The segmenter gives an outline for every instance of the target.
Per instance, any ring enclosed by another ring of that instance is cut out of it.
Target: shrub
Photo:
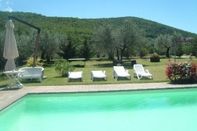
[[[31,67],[33,66],[33,62],[34,58],[33,57],[29,57],[26,61],[26,66]],[[41,58],[39,56],[36,60],[36,65],[34,66],[41,66],[45,63],[41,62]]]
[[[156,53],[152,54],[150,54],[150,58],[160,58],[160,56]]]
[[[168,62],[166,68],[165,73],[168,78],[173,82],[178,83],[184,83],[193,82],[195,80],[196,76],[197,67],[196,63],[192,62],[191,63],[185,62],[186,63],[180,62]]]
[[[160,56],[156,53],[152,54],[150,56],[150,61],[153,62],[160,62]]]
[[[68,72],[71,71],[75,70],[73,69],[75,68],[71,65],[70,64],[67,60],[59,60],[55,62],[55,71],[59,73],[59,75],[60,73],[62,77],[67,76],[68,76]]]

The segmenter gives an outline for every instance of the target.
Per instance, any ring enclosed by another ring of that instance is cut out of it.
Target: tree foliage
[[[82,45],[80,53],[80,56],[86,59],[87,60],[88,60],[92,57],[93,57],[94,54],[92,48],[93,50],[91,43],[87,41],[89,40],[85,39]]]
[[[74,58],[76,55],[76,47],[70,38],[66,39],[68,38],[65,37],[60,44],[59,49],[60,49],[58,53],[57,51],[57,54],[67,60],[70,58]]]
[[[105,24],[95,29],[95,31],[92,37],[92,41],[95,43],[95,47],[98,55],[99,52],[99,54],[104,53],[104,54],[106,53],[108,55],[109,59],[114,59],[114,52],[115,44],[114,46],[113,42],[112,27],[109,25]]]

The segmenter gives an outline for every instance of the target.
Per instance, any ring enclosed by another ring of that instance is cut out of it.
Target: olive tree
[[[160,35],[156,38],[155,43],[156,48],[162,52],[162,50],[163,52],[165,48],[165,50],[167,59],[168,58],[170,58],[170,53],[169,55],[170,50],[173,45],[172,36],[168,34],[162,34]]]
[[[139,50],[139,47],[143,47],[142,45],[144,42],[143,38],[142,31],[140,31],[138,27],[130,20],[125,20],[127,21],[124,21],[123,25],[115,31],[114,30],[113,36],[117,55],[117,59],[120,60],[118,59],[122,60],[124,54],[129,54],[135,49],[137,49],[137,45]],[[127,56],[128,58],[128,55]]]
[[[22,65],[24,64],[25,60],[29,59],[28,58],[33,56],[35,47],[36,37],[37,32],[33,30],[29,30],[26,34],[21,34],[15,33],[15,36],[18,49],[19,55],[20,56],[16,59],[17,64]]]
[[[164,50],[166,53],[166,57],[169,58],[170,58],[170,50],[173,46],[174,49],[174,44],[176,41],[177,40],[181,40],[182,37],[180,33],[178,33],[174,32],[172,35],[168,34],[162,34],[156,38],[155,42],[156,46],[157,49],[161,51],[163,51],[164,48],[166,50]],[[180,49],[182,49],[181,44],[179,47],[178,45],[179,51],[180,51],[179,54],[180,55],[182,54],[182,50],[181,52]]]
[[[104,25],[98,28],[96,28],[94,33],[92,37],[92,40],[95,44],[95,48],[99,54],[102,53],[107,53],[109,58],[110,59],[114,59],[114,51],[115,47],[113,43],[112,28],[110,25],[104,24]]]
[[[49,62],[51,61],[51,60],[54,56],[58,50],[59,46],[59,45],[62,41],[63,38],[64,40],[64,35],[59,34],[51,32],[48,30],[43,30],[40,36],[40,40],[39,45],[41,56],[42,59],[46,59],[48,63]]]

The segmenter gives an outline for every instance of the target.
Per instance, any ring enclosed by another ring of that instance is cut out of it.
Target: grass
[[[168,61],[168,59],[161,59],[160,62],[150,62],[149,59],[136,59],[137,63],[142,64],[143,64],[144,68],[149,70],[150,72],[153,76],[153,80],[148,79],[138,80],[139,79],[133,77],[133,69],[131,65],[131,62],[126,62],[124,63],[124,67],[130,71],[128,72],[132,75],[131,80],[124,80],[126,79],[115,81],[115,80],[112,76],[113,66],[112,61],[102,60],[98,60],[94,59],[94,60],[87,61],[85,67],[83,66],[84,64],[83,62],[77,61],[71,62],[72,65],[76,67],[74,71],[83,71],[83,82],[76,81],[68,82],[68,81],[67,77],[62,77],[56,72],[52,63],[50,64],[45,64],[44,67],[45,68],[44,75],[48,77],[42,81],[42,83],[39,82],[39,80],[29,81],[31,80],[21,80],[22,83],[26,86],[44,86],[73,85],[81,85],[102,84],[113,84],[134,83],[147,83],[166,82],[171,82],[166,78],[165,71],[166,64]],[[90,78],[90,72],[93,70],[106,70],[107,80],[108,81],[100,80],[92,82]],[[9,83],[9,79],[1,72],[0,73],[0,87],[4,87]],[[186,59],[181,58],[183,59],[178,59],[175,61],[179,62],[185,62],[189,59],[184,58]],[[197,60],[193,59],[192,61],[197,62]],[[174,61],[172,58],[171,61]]]

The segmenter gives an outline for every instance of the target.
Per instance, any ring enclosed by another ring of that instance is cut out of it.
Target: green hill
[[[40,30],[48,29],[52,32],[55,32],[64,34],[65,33],[70,36],[74,36],[79,38],[80,39],[86,38],[87,37],[91,37],[92,33],[93,33],[94,29],[100,26],[105,23],[106,23],[115,27],[120,26],[126,18],[127,19],[131,19],[139,28],[144,30],[146,32],[146,36],[152,38],[156,38],[158,35],[163,34],[171,34],[176,31],[177,32],[181,33],[183,36],[188,37],[193,37],[197,35],[183,30],[178,29],[159,23],[141,18],[133,17],[125,17],[109,18],[89,19],[83,19],[67,17],[47,17],[40,14],[31,13],[17,12],[2,12],[1,10],[0,15],[0,30],[4,30],[6,21],[8,18],[8,16],[13,16],[28,22],[42,29]],[[15,30],[22,32],[29,29],[29,27],[13,20],[13,21],[15,25]]]

